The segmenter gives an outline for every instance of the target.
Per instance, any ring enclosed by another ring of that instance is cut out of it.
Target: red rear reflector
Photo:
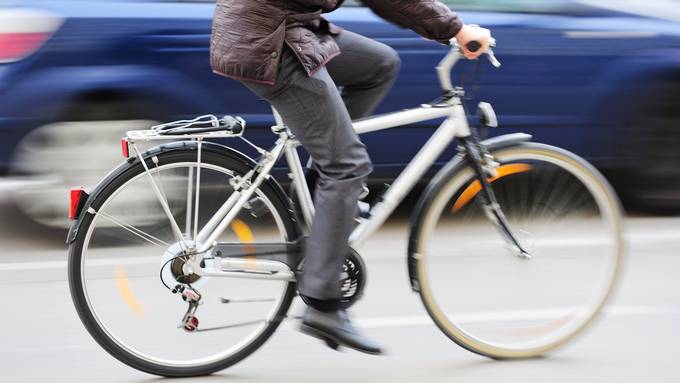
[[[73,188],[70,192],[70,200],[69,219],[73,220],[77,219],[80,214],[82,207],[88,196],[84,189],[80,188]]]
[[[126,139],[122,139],[121,141],[122,153],[125,158],[129,158],[129,144],[127,140]]]

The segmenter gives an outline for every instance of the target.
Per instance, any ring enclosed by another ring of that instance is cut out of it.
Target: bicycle
[[[70,216],[74,221],[69,232],[69,281],[75,308],[88,331],[106,351],[129,366],[152,374],[177,377],[209,374],[231,366],[254,352],[269,338],[285,318],[296,293],[296,273],[304,268],[304,254],[299,250],[314,216],[314,205],[297,150],[299,145],[274,109],[276,143],[269,151],[256,146],[243,137],[245,121],[236,117],[203,116],[127,133],[121,144],[126,161],[106,176],[90,194],[81,188],[72,190]],[[480,141],[462,103],[463,89],[452,85],[451,69],[463,57],[455,43],[436,69],[444,96],[431,104],[354,122],[359,134],[440,118],[446,119],[371,209],[358,216],[341,280],[344,306],[350,307],[362,296],[367,270],[357,250],[378,229],[452,141],[459,140],[458,154],[433,177],[414,209],[407,258],[411,288],[419,294],[430,317],[446,336],[467,350],[496,359],[526,358],[541,355],[572,339],[591,323],[614,290],[624,251],[620,203],[606,180],[586,161],[560,148],[529,142],[532,136],[517,133]],[[270,174],[277,160],[286,157],[292,183],[289,195]],[[243,139],[259,153],[257,160],[208,139]],[[497,121],[492,106],[486,103],[479,104],[480,126],[496,127]],[[144,152],[137,144],[167,142]],[[490,49],[487,55],[494,66],[501,66]],[[143,195],[153,195],[158,203],[149,204]],[[208,322],[199,324],[197,310]],[[504,288],[488,287],[487,279]]]

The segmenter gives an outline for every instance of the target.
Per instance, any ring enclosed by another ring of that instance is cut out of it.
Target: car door
[[[614,17],[607,12],[572,1],[558,0],[444,0],[452,7],[460,10],[465,22],[479,24],[491,29],[498,45],[494,51],[504,65],[497,71],[486,65],[481,79],[479,92],[473,98],[475,102],[481,99],[492,102],[499,117],[500,127],[493,134],[511,133],[521,131],[534,135],[536,140],[564,147],[587,157],[595,155],[598,149],[593,146],[595,133],[588,119],[594,105],[596,95],[601,92],[599,79],[610,69],[608,65],[620,55],[625,41],[609,39],[591,39],[592,31],[603,31],[616,26]]]
[[[484,59],[477,62],[460,62],[454,70],[453,77],[455,83],[466,87],[468,94],[467,104],[472,112],[480,99],[491,103],[495,106],[501,125],[492,135],[522,131],[535,135],[539,140],[556,144],[584,153],[588,152],[584,120],[592,102],[588,96],[594,92],[592,79],[605,68],[612,56],[593,52],[593,47],[587,48],[587,41],[572,38],[571,32],[590,24],[597,24],[598,15],[590,13],[591,9],[563,0],[443,0],[468,23],[479,24],[491,29],[498,42],[497,55],[504,65],[500,70],[495,70]],[[379,108],[378,114],[416,106],[431,101],[441,94],[434,68],[450,48],[438,43],[426,40],[409,30],[402,29],[380,19],[359,3],[355,2],[328,16],[331,20],[342,27],[386,43],[398,51],[402,60],[401,72],[393,90]],[[393,178],[407,164],[438,126],[441,121],[430,121],[401,128],[369,134],[362,138],[366,143],[376,167],[375,177]],[[439,165],[451,158],[456,150],[454,144],[439,160]]]

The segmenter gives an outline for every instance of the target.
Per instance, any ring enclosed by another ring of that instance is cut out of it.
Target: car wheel
[[[11,171],[15,178],[19,178],[23,187],[12,194],[12,199],[20,211],[35,222],[53,228],[68,228],[68,192],[71,188],[82,186],[89,190],[110,171],[123,161],[119,142],[127,130],[147,129],[158,122],[151,120],[132,118],[123,105],[118,103],[98,103],[80,104],[58,121],[41,126],[33,130],[20,141],[14,154]]]
[[[645,101],[625,126],[620,139],[625,143],[621,151],[627,166],[616,177],[624,199],[628,206],[656,212],[671,213],[680,211],[680,107],[680,82],[667,81],[653,86],[647,97],[639,98]]]

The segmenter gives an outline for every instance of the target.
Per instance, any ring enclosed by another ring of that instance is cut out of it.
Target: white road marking
[[[574,311],[567,308],[545,308],[547,309],[476,312],[461,313],[449,316],[457,318],[456,322],[461,324],[509,321],[544,320],[556,319],[567,315]],[[680,307],[660,306],[613,306],[604,308],[603,315],[611,317],[647,316],[668,315],[675,315],[680,314]],[[390,317],[358,319],[358,324],[364,328],[380,328],[401,327],[418,326],[434,324],[429,316],[417,316]]]
[[[556,319],[570,312],[569,308],[547,308],[545,309],[477,312],[460,313],[455,315],[458,323],[464,324],[509,321],[539,320]],[[360,328],[370,329],[427,326],[435,326],[433,321],[428,315],[419,315],[417,316],[397,316],[366,318],[357,318],[356,323]],[[673,315],[680,315],[680,307],[666,306],[611,306],[604,309],[603,314],[608,317],[656,316]],[[289,321],[284,326],[285,330],[296,330],[298,321]]]
[[[159,256],[147,256],[145,257],[123,258],[104,258],[96,260],[92,260],[88,261],[88,266],[107,266],[130,265],[155,264],[160,264],[162,258]],[[22,271],[33,270],[56,269],[64,269],[68,266],[66,261],[44,261],[42,262],[30,262],[14,263],[0,264],[0,271]]]
[[[565,311],[564,309],[554,308],[542,310],[498,311],[488,312],[478,312],[462,313],[458,316],[462,322],[471,323],[480,323],[501,320],[527,320],[547,318],[555,318],[555,315]],[[356,319],[357,326],[366,329],[376,329],[410,327],[429,326],[434,326],[432,319],[424,314],[415,316],[397,316]],[[604,315],[610,317],[655,316],[674,315],[680,315],[680,306],[613,306],[604,309]],[[55,349],[84,350],[91,349],[87,346],[77,345],[61,345],[63,346],[15,347],[6,350],[0,349],[0,354],[23,352],[43,351]],[[297,331],[299,319],[290,318],[280,326],[280,331]]]
[[[668,232],[662,232],[639,234],[631,234],[626,236],[626,241],[631,245],[640,245],[650,243],[657,244],[661,242],[680,242],[678,231],[670,231]],[[42,261],[38,262],[30,262],[0,263],[0,272],[5,271],[24,271],[50,269],[64,269],[67,265],[67,261]],[[147,257],[109,258],[105,258],[89,261],[89,266],[106,266],[129,265],[155,264],[160,262],[160,256],[145,256]],[[571,240],[563,240],[555,241],[555,244],[567,245],[568,243],[575,245],[592,244],[593,241],[577,239]],[[546,244],[551,243],[547,239]]]

